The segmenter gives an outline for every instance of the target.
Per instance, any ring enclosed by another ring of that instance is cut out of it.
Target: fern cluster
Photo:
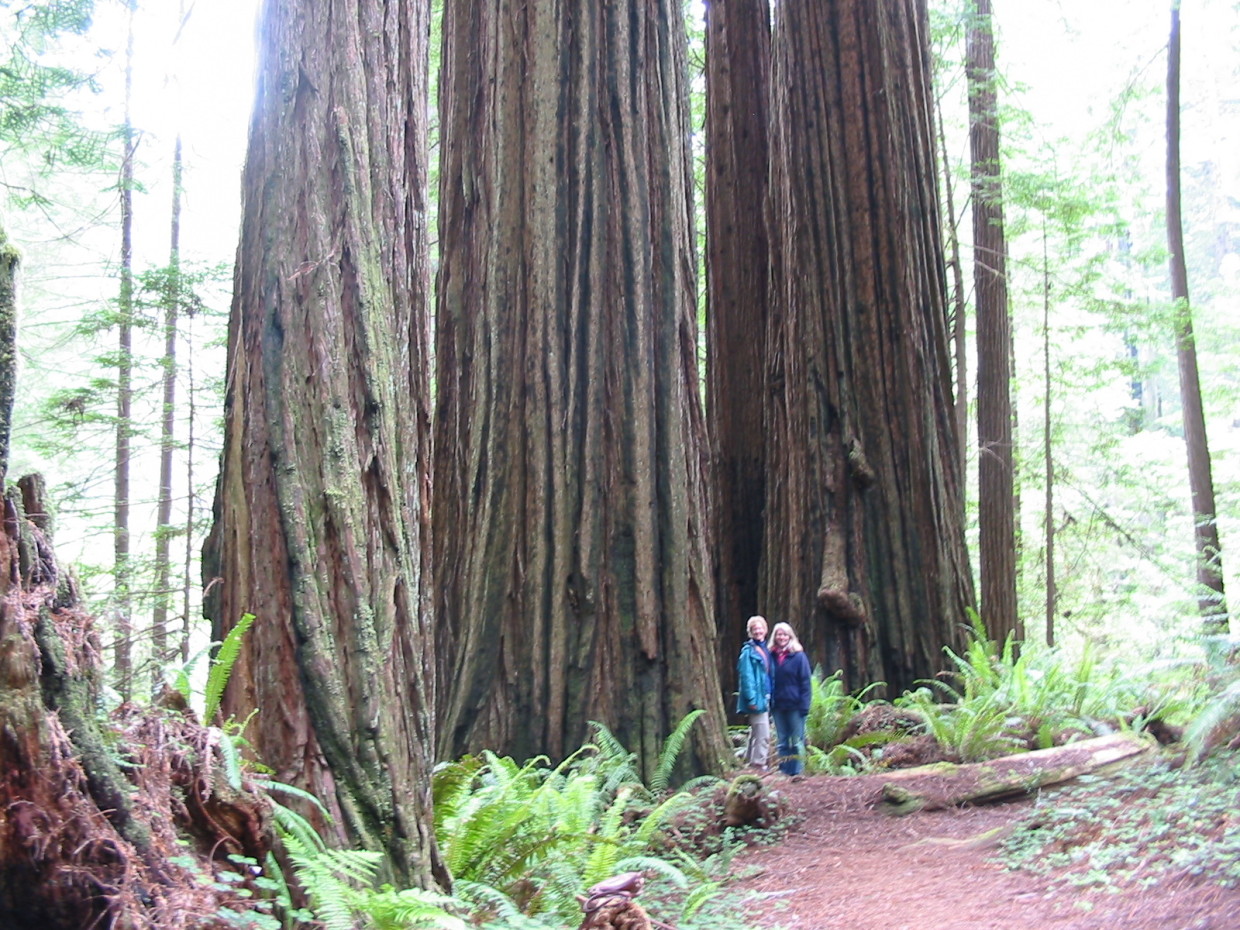
[[[635,759],[602,724],[593,724],[593,741],[556,766],[543,756],[521,763],[488,751],[439,766],[433,776],[435,831],[440,852],[453,878],[453,896],[374,886],[380,856],[367,852],[330,850],[295,813],[277,805],[276,815],[296,882],[309,898],[309,911],[296,910],[286,886],[277,895],[290,926],[312,918],[329,930],[348,930],[360,926],[382,930],[425,927],[460,928],[479,925],[494,930],[548,930],[577,925],[581,919],[579,895],[597,882],[627,871],[644,871],[650,880],[641,900],[646,908],[691,930],[695,915],[718,893],[719,883],[711,863],[698,862],[683,850],[669,848],[662,828],[695,800],[690,791],[669,792],[667,783],[697,713],[686,717],[667,740],[657,770],[646,785],[638,775]],[[267,788],[279,795],[286,787],[270,783]],[[279,871],[273,859],[266,871]]]
[[[1187,715],[1195,680],[1201,681],[1200,669],[1185,669],[1186,662],[1127,668],[1099,661],[1089,644],[1075,659],[1045,646],[1007,639],[1000,647],[990,640],[980,620],[974,615],[974,628],[963,652],[944,649],[950,670],[892,701],[897,710],[919,722],[912,731],[931,735],[947,755],[964,762],[980,761],[1027,749],[1044,748],[1085,736]],[[883,756],[883,745],[908,738],[906,731],[880,730],[847,737],[849,723],[866,708],[865,697],[876,684],[854,694],[845,692],[839,672],[829,677],[815,676],[813,700],[807,723],[807,769],[818,773],[847,774],[864,771]],[[1214,704],[1216,720],[1240,719],[1240,687],[1219,689]]]
[[[952,671],[895,700],[897,705],[920,716],[926,729],[943,748],[965,762],[978,761],[1026,749],[1046,748],[1079,736],[1114,730],[1168,716],[1178,708],[1174,688],[1152,684],[1150,667],[1125,669],[1116,664],[1099,662],[1088,643],[1075,661],[1053,648],[1031,643],[1017,643],[1010,635],[1000,649],[987,638],[984,627],[976,619],[974,631],[962,655],[945,648]]]
[[[656,889],[660,884],[683,889],[695,878],[700,893],[684,897],[683,909],[695,910],[706,899],[701,889],[714,889],[701,870],[683,851],[668,850],[660,835],[665,823],[694,801],[689,791],[670,793],[666,785],[695,714],[685,719],[665,744],[659,767],[647,786],[638,778],[634,758],[602,724],[593,724],[594,741],[557,766],[542,757],[521,764],[487,751],[440,767],[434,775],[435,827],[440,850],[456,883],[456,893],[507,926],[532,926],[530,919],[546,921],[549,926],[565,926],[580,921],[579,893],[597,882],[626,871],[641,870],[652,876]]]
[[[855,773],[868,762],[868,757],[862,751],[863,747],[891,737],[883,734],[866,734],[845,738],[847,727],[854,717],[864,709],[866,695],[883,685],[874,683],[856,693],[845,691],[841,670],[824,677],[819,667],[811,678],[812,689],[811,706],[806,719],[805,740],[807,755],[805,762],[807,772],[838,775]]]

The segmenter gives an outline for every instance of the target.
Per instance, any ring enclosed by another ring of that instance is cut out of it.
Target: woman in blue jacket
[[[790,625],[783,622],[776,624],[772,632],[771,654],[773,665],[772,714],[778,737],[778,754],[781,773],[796,777],[802,771],[804,759],[804,739],[805,721],[810,709],[812,690],[810,666],[803,648]]]
[[[742,647],[738,661],[738,701],[737,712],[748,716],[750,731],[745,753],[745,762],[762,772],[766,771],[770,740],[769,708],[772,683],[772,662],[766,642],[767,624],[763,616],[753,616],[748,620],[747,631],[750,638]]]

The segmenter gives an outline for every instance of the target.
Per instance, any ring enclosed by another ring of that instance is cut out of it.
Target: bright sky
[[[147,0],[141,4],[135,22],[134,124],[143,130],[139,176],[148,192],[135,198],[135,226],[138,236],[154,232],[154,255],[166,257],[171,161],[176,132],[182,132],[185,170],[182,239],[187,256],[230,260],[235,249],[240,199],[240,174],[254,94],[255,24],[259,0]],[[117,50],[109,80],[119,80],[124,58],[124,16],[118,5],[104,1],[96,18],[99,37]],[[120,110],[107,113],[110,123],[122,122]],[[177,8],[188,11],[182,27]]]
[[[134,267],[139,270],[166,264],[170,248],[171,168],[177,130],[183,134],[184,188],[181,223],[182,258],[188,263],[233,263],[238,237],[242,166],[254,93],[255,25],[259,0],[139,0],[134,43],[133,124],[141,132],[134,199]],[[19,406],[36,420],[15,423],[13,471],[44,470],[52,481],[72,480],[87,493],[105,493],[110,479],[103,461],[79,475],[67,473],[65,463],[43,461],[25,438],[39,431],[37,400],[49,391],[80,383],[84,359],[110,348],[101,338],[93,345],[67,341],[65,322],[78,319],[116,297],[116,280],[106,272],[120,262],[119,210],[115,177],[95,176],[52,182],[48,192],[66,206],[37,210],[0,210],[0,220],[24,255],[18,295],[22,310],[19,339],[24,374],[18,380]],[[77,70],[94,69],[102,93],[81,95],[73,104],[95,128],[110,129],[122,125],[126,29],[125,10],[117,0],[97,0],[93,30],[85,40],[64,39],[58,54]],[[91,540],[68,530],[56,540],[64,558],[79,560]],[[151,461],[136,461],[135,494],[152,494]],[[222,366],[222,351],[202,351],[196,360],[206,369]],[[209,298],[216,310],[227,310],[230,294],[226,287]],[[23,183],[18,164],[0,167],[4,180]],[[107,51],[92,60],[89,49],[101,47]],[[179,9],[189,13],[181,30]],[[143,515],[135,523],[154,524]]]

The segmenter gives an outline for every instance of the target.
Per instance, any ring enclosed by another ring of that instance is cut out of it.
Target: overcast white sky
[[[167,217],[170,203],[169,182],[173,145],[178,128],[182,134],[186,176],[182,236],[186,254],[207,259],[231,259],[235,247],[240,196],[240,173],[254,93],[255,23],[259,0],[149,0],[141,5],[136,21],[133,122],[143,130],[139,175],[147,190],[135,199],[135,226],[140,236],[154,234],[155,242],[146,245],[161,261],[167,250],[167,221],[152,221],[152,216]],[[117,4],[102,3],[97,18],[98,35],[117,50],[108,79],[116,80],[123,65],[124,17]],[[105,115],[112,124],[121,123],[121,112],[112,109]],[[183,27],[179,29],[178,6],[189,11]]]

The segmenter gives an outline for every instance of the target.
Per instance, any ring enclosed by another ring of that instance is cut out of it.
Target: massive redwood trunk
[[[679,0],[567,4],[552,0],[463,0],[445,7],[441,109],[443,119],[434,509],[444,755],[485,747],[522,757],[544,752],[559,757],[581,743],[591,719],[606,723],[651,771],[662,740],[689,710],[705,708],[692,754],[698,767],[717,767],[725,732],[714,657],[714,614],[703,483],[703,424],[698,388],[683,25]]]
[[[712,449],[712,500],[714,520],[717,628],[721,636],[720,660],[724,686],[734,685],[735,651],[746,637],[745,627],[748,617],[765,609],[758,601],[758,581],[762,547],[766,444],[762,441],[769,267],[768,238],[764,216],[768,184],[768,96],[770,92],[770,6],[768,0],[715,0],[707,5],[706,111],[707,321],[707,410]]]
[[[933,153],[925,6],[920,0],[784,0],[775,7],[772,127],[772,314],[768,337],[767,500],[762,599],[772,619],[792,621],[816,664],[843,669],[850,686],[885,680],[895,694],[941,667],[944,644],[959,645],[972,594],[962,522],[961,481],[947,347],[945,293]]]
[[[206,555],[210,611],[217,637],[248,613],[256,615],[223,707],[240,718],[257,709],[248,734],[256,754],[280,779],[313,791],[335,808],[351,842],[386,851],[398,882],[429,885],[438,866],[429,814],[434,694],[428,593],[428,332],[426,316],[426,4],[409,0],[268,0],[261,33],[259,91],[245,168],[242,229],[229,334],[225,444],[216,500],[216,521]]]

